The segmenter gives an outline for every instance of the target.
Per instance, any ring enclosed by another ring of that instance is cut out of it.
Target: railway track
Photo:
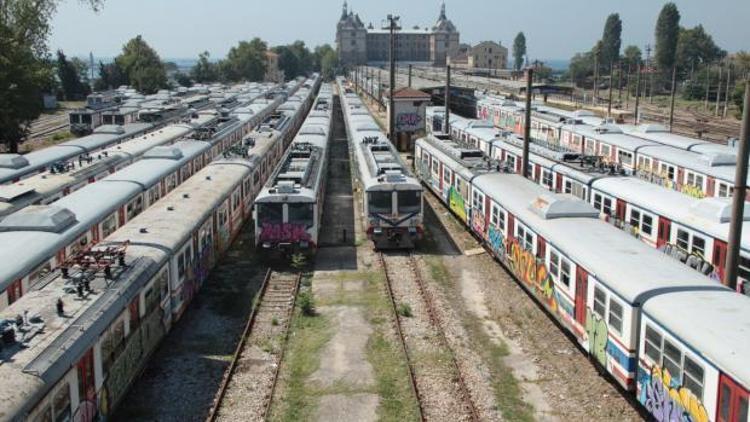
[[[385,276],[387,290],[395,317],[396,330],[406,358],[412,386],[419,405],[420,420],[436,420],[477,421],[481,420],[480,415],[455,354],[446,337],[431,294],[427,291],[414,255],[409,252],[379,252],[379,257]],[[433,357],[438,357],[438,365],[433,365]]]
[[[227,420],[256,421],[265,420],[269,411],[286,345],[291,320],[299,287],[301,274],[297,273],[276,272],[269,269],[266,275],[230,364],[225,373],[219,390],[207,417],[206,421]]]

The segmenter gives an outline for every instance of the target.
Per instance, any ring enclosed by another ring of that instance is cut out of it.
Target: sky
[[[201,51],[208,51],[215,58],[223,57],[233,44],[258,36],[273,45],[290,43],[301,38],[310,47],[325,43],[334,44],[336,24],[341,14],[342,0],[106,0],[100,12],[94,12],[78,0],[63,0],[53,21],[53,30],[49,45],[52,50],[62,49],[69,55],[87,56],[90,51],[97,57],[109,57],[117,55],[126,41],[139,34],[165,58],[195,58]],[[604,22],[608,14],[618,12],[623,22],[623,46],[634,44],[642,48],[653,41],[654,23],[664,2],[655,0],[559,0],[511,1],[495,0],[446,0],[447,16],[460,31],[461,41],[472,44],[485,40],[499,41],[509,47],[518,31],[524,31],[527,39],[528,53],[531,59],[567,59],[577,52],[590,49],[601,36]],[[720,46],[729,51],[750,50],[749,0],[676,0],[683,26],[702,24]],[[377,27],[388,13],[398,14],[404,27],[433,25],[438,15],[441,0],[350,0],[349,5],[367,25],[370,21]]]

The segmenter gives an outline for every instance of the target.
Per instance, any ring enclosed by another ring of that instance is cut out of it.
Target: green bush
[[[411,317],[413,316],[411,308],[409,304],[405,303],[401,303],[400,305],[399,303],[397,310],[398,314],[404,317]]]
[[[314,316],[316,313],[314,301],[312,293],[308,291],[304,291],[299,294],[298,302],[301,309],[304,315],[309,316]]]

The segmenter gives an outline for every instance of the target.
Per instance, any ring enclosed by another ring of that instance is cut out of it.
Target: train
[[[568,151],[599,157],[608,163],[616,164],[630,173],[666,187],[694,197],[728,197],[732,194],[737,156],[737,150],[731,144],[723,145],[694,139],[671,133],[663,126],[655,124],[632,125],[598,117],[589,111],[581,110],[571,112],[535,103],[532,107],[531,136],[537,143],[553,145]],[[525,115],[525,104],[486,96],[477,100],[477,117],[490,122],[496,127],[523,136]]]
[[[333,89],[331,84],[323,84],[312,108],[286,153],[262,190],[257,196],[254,203],[255,244],[264,250],[280,250],[287,254],[296,252],[313,253],[317,248],[324,203],[328,160],[328,146],[330,139],[333,120]]]
[[[282,155],[284,143],[293,137],[311,104],[320,79],[315,75],[298,90],[295,111],[284,112],[278,128],[263,125],[237,145],[223,153],[129,222],[105,238],[93,248],[81,251],[74,265],[53,269],[48,280],[0,312],[4,343],[0,343],[0,376],[7,381],[0,384],[0,400],[3,404],[3,420],[95,420],[110,417],[160,342],[186,310],[187,305],[205,282],[210,271],[250,216],[254,197]]]
[[[372,241],[377,249],[412,249],[423,236],[423,189],[418,179],[413,176],[395,148],[382,131],[364,104],[342,79],[338,79],[342,107],[347,135],[352,153],[357,182],[361,187],[363,195],[361,209],[368,239]]]
[[[476,149],[465,151],[462,145],[445,137],[429,136],[415,141],[414,173],[515,278],[522,287],[574,338],[595,364],[641,404],[657,420],[709,421],[714,420],[748,422],[750,389],[750,370],[745,360],[750,354],[750,298],[739,294],[656,251],[626,233],[599,219],[599,211],[590,204],[569,194],[553,192],[517,174],[500,171],[491,160]]]
[[[530,143],[529,174],[532,180],[552,191],[572,194],[592,204],[600,213],[601,218],[626,231],[649,245],[662,251],[717,281],[723,281],[729,235],[729,218],[731,207],[731,197],[712,197],[696,198],[662,186],[628,172],[617,164],[603,162],[598,157],[549,148],[550,144],[535,142]],[[506,171],[522,173],[522,139],[512,133],[494,128],[487,121],[468,119],[453,114],[450,119],[451,137],[467,148],[478,150],[485,156],[497,163]],[[741,240],[739,274],[736,291],[750,295],[750,236],[743,236]],[[441,124],[443,109],[432,108],[427,110],[428,132],[439,135],[443,132]]]
[[[81,251],[91,247],[117,228],[122,226],[195,173],[213,159],[237,145],[252,127],[252,123],[261,123],[261,127],[274,117],[267,117],[285,96],[273,101],[268,100],[237,110],[238,116],[233,116],[231,126],[211,134],[209,138],[179,142],[170,146],[155,147],[145,153],[141,160],[94,183],[89,184],[48,205],[28,206],[4,218],[0,223],[0,256],[11,264],[0,267],[0,309],[9,305],[44,281],[53,269],[63,266]],[[59,225],[54,221],[65,220],[64,215],[74,215],[75,223]],[[299,88],[300,84],[288,86],[290,96]],[[19,249],[18,244],[25,244],[30,249]]]

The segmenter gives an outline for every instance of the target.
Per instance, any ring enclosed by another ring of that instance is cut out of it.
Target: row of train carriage
[[[355,169],[356,182],[363,191],[361,210],[367,236],[374,244],[377,249],[412,249],[423,236],[423,189],[421,185],[401,158],[394,145],[390,142],[364,104],[346,81],[341,77],[338,81],[346,131],[349,141]]]
[[[633,392],[640,403],[658,420],[724,421],[747,422],[750,367],[745,360],[750,354],[750,298],[739,294],[659,253],[598,218],[599,210],[569,194],[557,193],[519,175],[504,172],[477,150],[439,136],[430,136],[416,141],[414,160],[416,174],[516,278],[519,282],[579,343],[597,365],[608,373],[625,389]]]
[[[154,147],[144,153],[142,159],[103,178],[96,180],[54,202],[42,202],[38,205],[27,206],[0,220],[0,255],[13,264],[0,267],[0,309],[8,306],[45,279],[52,269],[58,268],[81,251],[94,245],[118,228],[122,226],[194,174],[214,158],[238,144],[244,136],[298,89],[299,82],[289,86],[274,99],[255,99],[253,103],[235,110],[228,126],[201,140],[194,139],[179,141],[171,145]],[[32,251],[17,248],[17,244],[26,244]],[[107,174],[108,168],[98,169]]]
[[[737,149],[730,143],[723,145],[670,133],[668,129],[658,124],[622,124],[596,116],[593,112],[582,110],[571,112],[540,104],[532,105],[531,127],[533,139],[565,151],[598,157],[605,163],[616,167],[629,174],[635,174],[652,182],[694,197],[728,197],[732,195],[737,155]],[[524,131],[525,105],[512,101],[489,97],[477,100],[477,116],[495,127],[521,135]]]
[[[4,153],[0,155],[0,185],[15,183],[38,174],[48,172],[53,168],[75,161],[77,157],[97,154],[106,149],[123,143],[135,138],[147,135],[169,123],[176,118],[183,117],[198,110],[186,108],[180,114],[171,119],[144,122],[132,122],[120,124],[105,124],[95,128],[91,134],[64,142],[42,149],[23,154]],[[249,84],[231,95],[235,103],[246,101],[248,97],[252,97],[257,89],[266,90],[269,86],[265,84]],[[201,109],[211,106],[218,107],[225,107],[227,98],[223,96],[219,98],[211,98],[209,102],[201,105]]]
[[[56,272],[39,286],[0,313],[4,333],[13,332],[13,341],[2,343],[0,350],[0,397],[4,408],[0,420],[97,420],[110,415],[159,342],[183,313],[191,299],[205,281],[210,270],[251,215],[253,200],[282,156],[311,106],[321,81],[315,74],[300,90],[278,109],[281,116],[267,121],[245,138],[247,142],[207,164],[176,188],[90,249],[81,253],[79,263]]]
[[[255,237],[255,245],[264,250],[272,250],[281,251],[288,254],[298,252],[312,254],[318,248],[320,229],[325,200],[329,146],[333,121],[333,85],[323,84],[314,105],[293,141],[261,192],[256,196],[254,209]]]
[[[550,190],[572,194],[592,204],[600,213],[602,218],[635,236],[647,244],[664,252],[693,268],[717,280],[723,280],[728,244],[731,207],[731,198],[723,197],[696,198],[627,172],[615,171],[609,167],[586,163],[581,154],[552,149],[550,145],[534,139],[530,145],[529,174],[532,180]],[[505,171],[522,173],[522,139],[516,135],[496,129],[487,121],[463,118],[454,114],[450,118],[451,138]],[[739,274],[737,290],[750,296],[750,233],[746,232],[742,235]],[[443,110],[439,108],[427,108],[427,127],[429,133],[442,133]],[[750,220],[750,207],[746,207],[745,221]],[[463,188],[462,195],[468,199],[468,192]]]

